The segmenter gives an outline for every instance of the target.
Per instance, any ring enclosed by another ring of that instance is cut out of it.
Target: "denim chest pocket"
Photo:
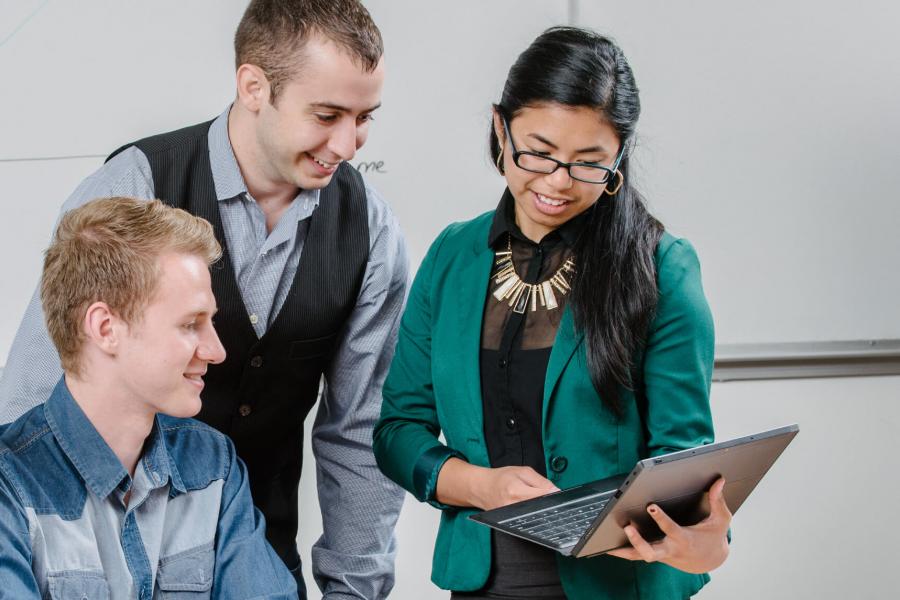
[[[109,586],[102,571],[62,571],[48,574],[48,597],[52,600],[109,600],[110,596]]]
[[[153,600],[199,600],[211,597],[211,592],[215,557],[212,542],[171,556],[162,558],[158,566],[156,582],[157,589]]]

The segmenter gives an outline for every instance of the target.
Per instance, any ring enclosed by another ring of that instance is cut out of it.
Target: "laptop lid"
[[[726,480],[724,495],[730,511],[735,514],[759,482],[799,431],[799,427],[794,424],[751,435],[668,454],[639,461],[613,498],[604,508],[576,545],[571,549],[570,554],[579,557],[591,556],[630,544],[623,529],[629,522],[634,523],[643,537],[649,541],[660,539],[664,536],[646,510],[647,505],[654,503],[681,525],[692,525],[707,517],[710,510],[706,491],[722,475]]]

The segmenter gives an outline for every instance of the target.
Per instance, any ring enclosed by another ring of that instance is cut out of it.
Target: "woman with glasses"
[[[701,286],[698,258],[688,242],[671,236],[648,212],[629,179],[629,162],[639,110],[638,89],[622,51],[609,39],[579,28],[552,28],[537,38],[514,63],[494,112],[490,140],[491,155],[508,185],[495,211],[445,229],[431,247],[418,272],[402,322],[396,355],[385,384],[382,416],[375,430],[375,452],[382,471],[417,497],[442,510],[431,579],[455,598],[685,599],[696,593],[727,556],[730,517],[719,480],[710,489],[711,516],[697,525],[680,527],[653,504],[647,510],[667,536],[650,544],[631,526],[625,528],[632,546],[597,557],[577,559],[490,529],[466,518],[477,510],[490,509],[631,470],[636,460],[710,442],[714,437],[708,398],[713,364],[713,323]]]

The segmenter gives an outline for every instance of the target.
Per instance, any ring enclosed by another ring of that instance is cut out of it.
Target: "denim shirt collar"
[[[167,445],[162,430],[162,424],[158,413],[155,418],[153,429],[147,439],[141,460],[147,473],[158,487],[164,484],[171,480],[172,490],[171,496],[186,492],[185,486]]]
[[[44,407],[45,417],[56,440],[87,486],[98,498],[105,498],[126,480],[126,488],[131,486],[131,478],[117,457],[78,405],[68,389],[63,376],[57,384]],[[156,484],[161,485],[170,480],[173,488],[182,493],[186,491],[181,478],[165,444],[157,414],[151,435],[147,439],[141,460]]]

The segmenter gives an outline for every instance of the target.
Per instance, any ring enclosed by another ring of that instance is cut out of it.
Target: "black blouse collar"
[[[504,192],[495,213],[489,234],[488,243],[492,248],[496,248],[497,243],[501,240],[505,240],[507,234],[523,242],[533,245],[552,246],[561,240],[567,247],[572,248],[585,227],[594,209],[593,206],[579,215],[571,219],[555,230],[549,233],[537,244],[526,237],[515,222],[515,202],[508,188]]]

